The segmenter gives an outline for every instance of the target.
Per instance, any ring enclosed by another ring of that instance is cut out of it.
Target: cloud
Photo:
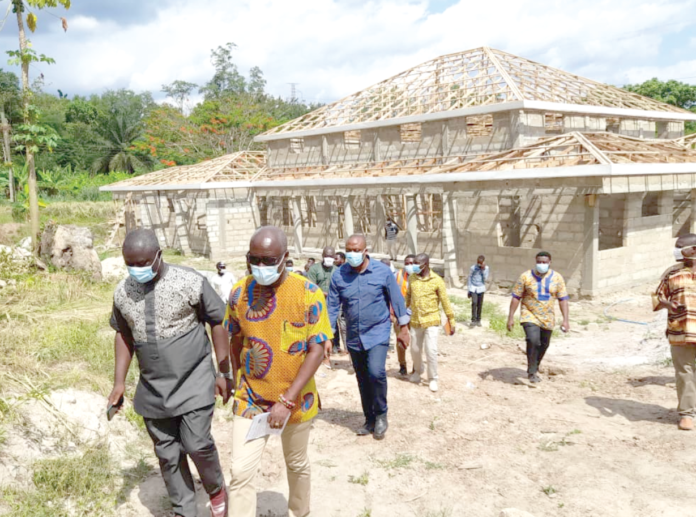
[[[689,22],[684,13],[694,12],[696,0],[593,0],[560,2],[549,0],[501,0],[497,2],[388,0],[383,2],[354,0],[307,0],[301,3],[284,0],[202,0],[114,1],[76,0],[68,16],[70,30],[64,35],[52,18],[39,13],[39,31],[31,37],[38,52],[53,56],[58,64],[41,68],[51,89],[59,88],[72,94],[85,94],[121,87],[159,92],[161,85],[177,79],[203,84],[214,72],[209,58],[211,49],[230,41],[238,45],[234,59],[245,74],[251,66],[261,66],[272,94],[288,96],[293,81],[307,101],[331,102],[437,56],[486,45],[608,83],[638,82],[656,76],[663,78],[696,75],[687,53],[696,20]],[[14,48],[16,36],[8,24],[0,35],[0,48]]]

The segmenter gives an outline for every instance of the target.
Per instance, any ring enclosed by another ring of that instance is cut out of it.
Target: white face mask
[[[673,254],[676,261],[679,261],[684,260],[684,257],[682,253],[682,249],[680,248],[676,248],[673,250]]]
[[[328,267],[332,267],[334,265],[335,259],[331,257],[325,257],[323,260],[323,262],[324,266]]]
[[[281,265],[275,266],[259,266],[251,265],[252,274],[259,285],[266,286],[273,284],[280,278],[282,272]]]

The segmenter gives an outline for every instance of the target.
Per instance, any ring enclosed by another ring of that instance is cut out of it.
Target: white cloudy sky
[[[270,93],[288,97],[291,83],[297,83],[303,99],[328,103],[439,55],[487,45],[617,86],[656,77],[696,83],[696,0],[374,0],[73,0],[73,6],[67,13],[60,8],[39,14],[39,29],[30,37],[36,50],[56,58],[56,65],[38,67],[34,73],[44,72],[48,91],[62,90],[70,95],[96,93],[112,88],[159,91],[162,85],[177,79],[203,84],[212,74],[210,49],[230,41],[238,45],[235,59],[243,73],[256,64],[264,71]],[[11,12],[3,27],[0,17],[0,51],[17,48],[17,27]],[[66,16],[71,28],[64,34],[57,16]],[[0,0],[0,16],[5,17],[10,0]],[[0,67],[8,68],[3,60],[0,56]]]

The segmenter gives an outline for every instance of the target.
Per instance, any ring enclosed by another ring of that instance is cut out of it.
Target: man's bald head
[[[161,260],[156,261],[158,255],[161,252],[159,243],[155,233],[151,230],[147,229],[137,229],[128,233],[124,241],[122,252],[125,264],[130,267],[141,267],[154,266],[152,271],[159,272],[162,263]]]
[[[334,248],[330,246],[326,246],[323,250],[322,253],[322,257],[336,258],[336,252]]]
[[[150,251],[155,253],[161,249],[157,238],[155,232],[149,229],[137,229],[127,233],[123,246],[123,250],[133,251],[140,250]]]
[[[689,233],[682,236],[678,238],[675,244],[675,248],[683,248],[689,246],[696,246],[696,234]]]
[[[346,242],[346,251],[358,252],[362,252],[367,248],[367,244],[366,237],[361,234],[353,234]]]
[[[285,234],[280,228],[273,226],[265,226],[260,228],[252,235],[250,243],[250,254],[254,256],[263,257],[279,257],[284,256],[287,252],[287,238]]]

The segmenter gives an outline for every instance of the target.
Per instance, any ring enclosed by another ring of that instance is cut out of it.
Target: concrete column
[[[255,228],[259,228],[261,225],[261,217],[259,203],[259,197],[255,192],[251,191],[248,195],[249,202],[251,206],[252,216],[252,220]]]
[[[348,196],[344,198],[344,237],[346,241],[350,236],[354,234],[353,211],[353,196]]]
[[[191,255],[192,251],[190,247],[189,238],[190,214],[190,210],[186,203],[186,199],[177,199],[174,201],[176,212],[175,218],[176,230],[176,239],[178,247],[184,255]]]
[[[291,200],[291,206],[293,218],[294,236],[294,242],[295,254],[302,255],[303,237],[302,214],[301,209],[302,196],[293,196]]]
[[[597,196],[593,194],[585,196],[584,230],[583,249],[583,265],[581,283],[581,295],[591,297],[597,294],[598,289],[599,271],[599,201]]]
[[[375,206],[376,226],[375,247],[374,252],[385,253],[385,244],[384,229],[386,221],[386,211],[383,196],[380,194],[375,197],[375,201],[374,208]]]
[[[328,196],[324,196],[323,198],[324,205],[323,209],[324,225],[324,239],[325,243],[324,246],[335,246],[337,239],[336,233],[333,229],[332,218],[332,212],[334,208],[332,205],[332,198]]]
[[[328,145],[326,136],[322,136],[321,145],[321,152],[322,164],[324,165],[328,164],[329,160]]]
[[[413,254],[418,254],[418,232],[417,209],[417,202],[416,195],[407,195],[406,200],[407,235],[407,241],[409,252]]]
[[[442,123],[441,137],[440,154],[443,156],[447,156],[450,154],[450,150],[451,146],[450,147],[449,128],[449,123],[446,121]]]
[[[443,212],[442,219],[442,244],[445,274],[445,279],[448,285],[460,288],[457,257],[458,246],[456,216],[456,200],[451,192],[443,192],[442,197]]]
[[[381,157],[380,140],[377,130],[375,132],[373,143],[373,153],[374,161],[377,161],[375,162],[381,161]]]
[[[690,193],[691,197],[691,206],[690,223],[689,221],[690,229],[690,233],[696,233],[696,189],[692,189]]]

